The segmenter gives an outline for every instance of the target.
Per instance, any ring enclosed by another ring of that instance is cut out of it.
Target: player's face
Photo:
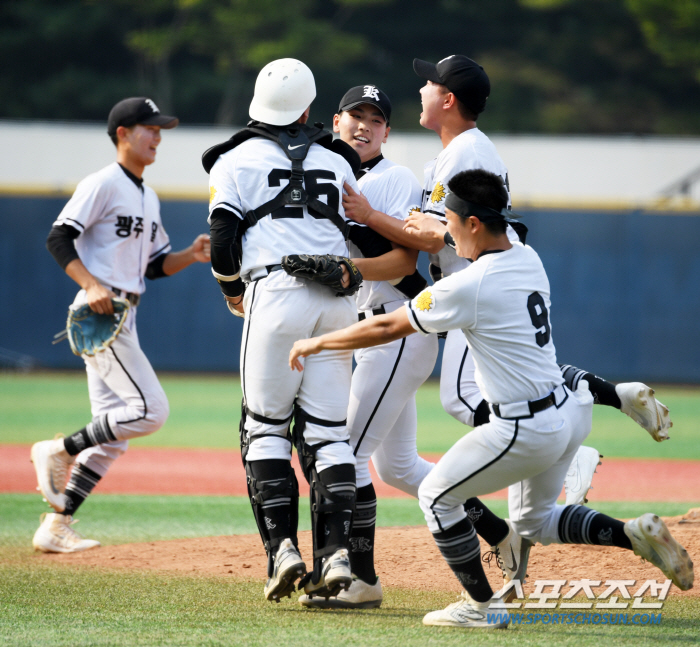
[[[382,113],[373,104],[362,104],[352,109],[335,115],[333,125],[334,132],[339,133],[342,140],[350,145],[360,156],[362,162],[369,161],[380,154],[382,144],[386,142],[390,130]]]
[[[426,81],[426,85],[420,89],[422,109],[420,117],[420,125],[427,129],[436,130],[440,126],[442,117],[444,113],[443,109],[446,94],[444,86],[434,83],[430,81]]]
[[[152,164],[155,160],[157,147],[161,141],[160,126],[144,125],[138,124],[131,128],[126,128],[125,138],[124,136],[125,153],[131,161],[139,165],[146,166]]]
[[[475,244],[475,229],[472,220],[473,216],[465,221],[454,212],[446,207],[445,212],[447,223],[447,229],[455,241],[456,251],[457,255],[464,258],[476,258],[474,254]]]

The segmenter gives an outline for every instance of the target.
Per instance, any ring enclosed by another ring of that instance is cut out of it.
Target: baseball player
[[[82,429],[67,437],[39,442],[33,445],[31,452],[40,490],[55,512],[45,516],[33,539],[34,549],[46,552],[77,552],[101,545],[98,541],[81,538],[71,527],[74,513],[117,458],[127,450],[128,440],[155,432],[165,423],[169,412],[168,401],[153,369],[139,345],[136,326],[136,308],[145,289],[144,278],[153,279],[174,274],[195,262],[208,262],[210,256],[209,235],[202,234],[186,249],[173,253],[161,221],[159,201],[154,191],[143,183],[143,169],[154,162],[162,130],[178,126],[177,117],[162,115],[151,98],[135,97],[122,100],[113,107],[108,117],[108,134],[116,147],[116,162],[82,180],[54,223],[47,240],[47,248],[61,267],[81,288],[71,307],[87,304],[98,314],[113,313],[112,297],[126,298],[131,305],[127,319],[119,335],[110,348],[91,357],[84,355],[91,406],[92,420]],[[66,486],[67,474],[72,465],[70,480]]]
[[[411,301],[409,305],[392,313],[368,319],[340,332],[296,342],[290,354],[290,367],[303,370],[299,359],[328,349],[339,350],[373,346],[417,332],[424,334],[461,329],[468,338],[470,350],[475,355],[476,378],[494,417],[458,441],[438,463],[419,487],[419,502],[441,553],[465,590],[460,601],[424,616],[425,625],[483,628],[505,627],[508,619],[502,614],[489,618],[493,592],[483,571],[478,538],[464,508],[464,500],[509,486],[510,521],[518,535],[543,543],[581,543],[614,546],[630,550],[655,565],[683,591],[693,587],[693,563],[657,515],[646,514],[626,524],[583,506],[557,506],[556,501],[573,455],[591,430],[593,398],[583,379],[574,393],[567,388],[557,363],[549,314],[551,308],[548,279],[538,256],[529,246],[509,240],[505,227],[513,214],[507,210],[508,195],[501,177],[479,169],[456,174],[450,181],[446,207],[447,227],[460,257],[474,259],[469,267],[441,280]]]
[[[501,176],[509,192],[508,172],[493,143],[477,126],[478,115],[485,109],[490,91],[490,81],[482,67],[464,55],[452,55],[435,64],[414,59],[414,72],[427,82],[420,91],[423,110],[420,117],[420,125],[435,132],[441,139],[443,151],[425,165],[421,218],[415,216],[410,230],[404,230],[399,222],[376,209],[362,196],[351,190],[342,199],[348,217],[367,225],[396,243],[428,252],[430,256],[430,271],[434,279],[447,276],[468,266],[469,260],[459,257],[452,246],[445,243],[445,203],[448,181],[458,172],[471,169],[484,169]],[[474,363],[464,336],[458,329],[447,333],[442,360],[440,386],[441,401],[445,410],[458,420],[473,427],[489,420],[489,409],[474,378]],[[668,439],[668,429],[672,426],[668,409],[654,398],[652,389],[638,382],[614,385],[594,375],[568,365],[561,365],[568,386],[574,390],[582,377],[587,380],[597,403],[616,407],[631,417],[658,441]],[[507,230],[511,241],[524,240],[527,230],[521,223],[510,223]],[[588,460],[582,461],[590,477],[599,459],[588,452]]]
[[[263,592],[268,601],[291,595],[297,578],[307,595],[328,597],[348,588],[352,580],[347,547],[356,495],[355,458],[351,446],[347,419],[352,371],[351,351],[324,353],[306,363],[305,374],[296,376],[285,367],[290,347],[296,338],[316,336],[345,327],[358,318],[354,298],[337,296],[328,287],[282,272],[281,259],[292,254],[329,254],[348,257],[347,234],[369,258],[386,254],[393,279],[415,270],[415,256],[405,250],[377,247],[378,238],[369,228],[348,226],[340,199],[344,184],[358,188],[348,159],[360,163],[353,149],[318,127],[306,126],[311,103],[316,95],[314,77],[306,64],[290,58],[269,62],[259,74],[249,112],[253,122],[229,141],[206,152],[202,160],[210,175],[210,218],[213,271],[231,308],[246,313],[240,363],[243,398],[241,444],[253,510],[268,557],[268,580]],[[297,483],[290,462],[293,441],[312,492],[313,569],[308,572],[297,547]],[[370,280],[379,275],[367,261],[380,262],[378,258],[357,259],[357,267]],[[289,433],[290,419],[294,418],[293,440]]]
[[[374,568],[374,542],[377,500],[369,469],[370,457],[383,480],[416,497],[418,486],[434,464],[419,457],[416,448],[417,418],[415,396],[417,390],[429,375],[437,357],[437,336],[425,337],[415,336],[355,352],[356,367],[353,373],[348,420],[349,440],[357,462],[357,499],[350,542],[353,581],[350,588],[329,599],[317,596],[300,596],[301,604],[311,607],[371,608],[381,606],[382,589]],[[341,100],[333,122],[333,130],[359,154],[362,164],[357,176],[359,188],[375,207],[400,222],[420,205],[421,189],[412,172],[384,158],[381,150],[390,132],[391,104],[387,95],[374,85],[362,85],[349,89]],[[411,265],[401,281],[394,280],[396,268],[388,267],[382,277],[388,280],[364,281],[356,297],[360,319],[394,311],[418,294],[428,283],[416,271],[417,249],[410,252]],[[354,261],[364,256],[352,241],[349,246]]]

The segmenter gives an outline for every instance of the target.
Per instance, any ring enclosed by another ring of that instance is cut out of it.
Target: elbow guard
[[[210,217],[211,254],[212,272],[219,283],[224,295],[236,297],[243,293],[243,286],[240,278],[241,258],[240,238],[241,234],[239,225],[241,221],[234,213],[222,208],[217,208]]]

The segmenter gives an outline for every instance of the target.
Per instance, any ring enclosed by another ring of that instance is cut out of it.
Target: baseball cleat
[[[298,550],[290,539],[285,539],[281,543],[275,558],[274,563],[273,575],[268,580],[264,588],[264,593],[267,600],[279,602],[282,597],[291,597],[291,593],[295,590],[295,581],[306,574],[306,566]]]
[[[314,584],[311,577],[304,585],[304,592],[310,597],[321,597],[328,598],[337,596],[343,590],[348,590],[352,583],[352,576],[350,565],[348,550],[343,548],[338,550],[330,557],[324,561],[322,568],[321,577],[317,583]]]
[[[616,385],[615,390],[621,402],[621,411],[630,417],[647,431],[655,441],[659,442],[669,439],[668,431],[673,425],[670,419],[670,413],[667,407],[654,398],[654,390],[642,383],[634,382],[632,383],[624,383]]]
[[[83,538],[70,527],[79,520],[73,520],[72,516],[55,513],[44,513],[41,517],[41,523],[33,538],[34,551],[62,553],[71,553],[84,551],[101,545],[99,541]]]
[[[475,628],[488,629],[507,628],[509,621],[509,614],[501,610],[491,609],[491,602],[480,603],[473,600],[466,591],[461,594],[461,600],[451,604],[443,610],[434,611],[425,615],[422,624],[432,626],[447,626],[463,628]]]
[[[591,486],[593,476],[596,471],[597,466],[601,464],[600,460],[601,456],[597,450],[591,447],[580,446],[573,458],[565,478],[564,485],[566,496],[566,501],[565,505],[579,505],[587,502],[587,494]]]
[[[513,527],[510,521],[505,519],[510,531],[505,539],[495,546],[492,546],[492,550],[484,554],[482,560],[490,564],[491,560],[495,556],[497,564],[502,570],[504,587],[513,580],[519,580],[521,584],[526,582],[529,553],[533,545],[529,540],[520,536]],[[505,594],[501,593],[502,589],[495,593],[492,597],[507,603],[511,602],[516,596],[516,588],[510,588]]]
[[[328,598],[316,596],[303,595],[299,597],[299,601],[303,606],[311,608],[332,609],[365,609],[380,608],[383,598],[382,588],[378,577],[375,584],[371,585],[360,579],[354,575],[349,589],[340,592],[337,596]]]
[[[31,460],[36,472],[39,489],[47,502],[58,512],[65,510],[66,498],[63,494],[68,477],[69,467],[75,462],[75,457],[68,454],[65,450],[62,438],[38,442],[31,447]]]
[[[625,533],[631,541],[634,553],[657,567],[681,590],[687,590],[693,587],[694,577],[693,564],[687,552],[672,536],[666,525],[660,517],[651,513],[646,513],[638,518],[625,523],[624,528]]]

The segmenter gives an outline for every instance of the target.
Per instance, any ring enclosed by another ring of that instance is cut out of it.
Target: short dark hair
[[[481,169],[458,172],[448,183],[448,190],[463,200],[499,211],[508,207],[508,194],[502,178],[498,175]],[[504,218],[503,220],[488,220],[482,221],[490,233],[495,234],[506,233],[507,223]],[[467,220],[461,216],[462,220]]]

